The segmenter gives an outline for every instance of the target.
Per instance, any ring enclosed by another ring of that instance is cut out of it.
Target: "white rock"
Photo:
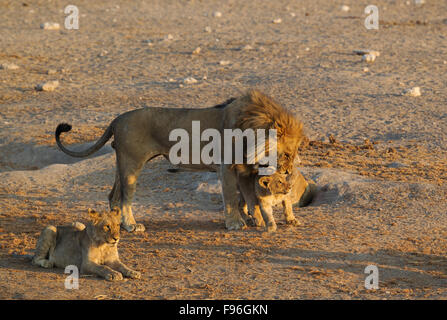
[[[218,63],[223,66],[231,64],[230,63],[230,61],[226,60],[222,60]]]
[[[404,95],[409,96],[416,97],[421,96],[421,94],[420,87],[414,87],[410,89],[406,89],[403,93]]]
[[[58,30],[60,29],[60,25],[58,23],[50,22],[46,22],[40,25],[41,29],[48,30]]]
[[[290,15],[291,17],[295,17],[297,15],[293,12],[291,12]]]
[[[368,67],[364,67],[363,69],[363,73],[364,71],[365,73],[370,71]]]
[[[212,31],[211,27],[207,26],[206,26],[204,30],[206,31],[204,32],[211,33]]]
[[[169,34],[165,36],[164,39],[165,40],[173,40],[174,38],[172,34]]]
[[[341,9],[343,12],[347,12],[350,11],[350,7],[346,5],[342,5],[341,8]]]
[[[0,64],[0,69],[9,70],[15,70],[19,68],[16,64],[7,62],[5,63]]]
[[[279,24],[282,23],[282,19],[280,18],[276,18],[278,19],[274,19],[272,22],[275,24]]]
[[[361,49],[359,50],[354,50],[354,53],[358,55],[362,55],[371,54],[376,55],[374,56],[378,57],[380,56],[380,52],[375,50]]]
[[[191,77],[188,77],[184,79],[183,82],[185,84],[194,84],[198,82],[195,78]]]
[[[241,48],[241,50],[246,51],[247,51],[255,49],[250,45],[249,44],[245,45],[245,46]]]
[[[41,91],[53,91],[59,86],[59,82],[56,80],[54,81],[50,81],[39,84],[36,86],[36,90]]]
[[[370,54],[366,54],[362,56],[362,61],[369,63],[373,63],[375,61],[376,57],[376,55]]]
[[[416,5],[420,5],[425,4],[425,0],[414,0],[414,2]]]
[[[306,46],[305,51],[310,51],[310,49],[311,48],[307,47]]]
[[[218,11],[213,12],[213,17],[218,18],[222,17],[222,13]]]
[[[194,50],[193,50],[192,54],[200,54],[201,50],[201,49],[202,48],[198,47]]]

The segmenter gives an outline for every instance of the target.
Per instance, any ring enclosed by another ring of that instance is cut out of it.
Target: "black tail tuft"
[[[56,129],[56,137],[59,137],[62,132],[69,132],[72,128],[73,127],[69,124],[65,123],[62,123],[58,125]]]

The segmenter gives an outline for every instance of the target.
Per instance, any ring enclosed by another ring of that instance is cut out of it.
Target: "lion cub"
[[[74,223],[70,226],[48,226],[42,232],[38,240],[32,263],[45,268],[59,267],[64,268],[69,265],[76,265],[79,269],[81,273],[88,273],[95,274],[110,281],[118,280],[122,280],[123,276],[137,279],[141,277],[140,273],[129,268],[120,261],[118,254],[117,246],[120,238],[120,230],[121,214],[120,210],[116,207],[110,212],[98,213],[91,209],[88,210],[90,221],[86,226],[78,222]]]
[[[244,213],[247,214],[250,212],[255,220],[256,225],[260,226],[265,224],[267,231],[272,232],[276,231],[277,227],[273,215],[272,207],[282,202],[285,218],[287,224],[296,225],[302,224],[294,217],[292,206],[297,203],[299,207],[306,206],[311,202],[316,191],[316,185],[313,183],[309,184],[295,167],[291,175],[276,173],[269,176],[255,176],[254,181],[254,194],[250,193],[243,194],[242,204]]]

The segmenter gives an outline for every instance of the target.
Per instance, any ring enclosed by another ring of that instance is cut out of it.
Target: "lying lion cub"
[[[241,193],[242,199],[242,209],[245,214],[251,213],[255,221],[256,225],[260,226],[265,224],[267,231],[271,232],[276,231],[277,227],[273,215],[272,207],[280,203],[282,203],[287,224],[296,225],[302,224],[294,217],[292,206],[297,203],[300,208],[310,204],[316,192],[316,185],[313,183],[309,184],[295,167],[291,175],[276,173],[269,176],[255,176],[254,181],[254,194],[250,192]],[[262,219],[265,221],[260,221]]]
[[[120,261],[118,254],[117,247],[120,236],[120,230],[121,214],[120,210],[116,207],[110,212],[98,213],[90,208],[89,211],[90,220],[86,227],[83,223],[76,222],[70,226],[48,226],[42,232],[38,240],[32,263],[45,268],[59,267],[64,268],[69,265],[75,265],[79,268],[81,273],[90,273],[98,275],[110,281],[117,280],[122,280],[123,276],[137,279],[141,277],[140,273],[129,268]]]

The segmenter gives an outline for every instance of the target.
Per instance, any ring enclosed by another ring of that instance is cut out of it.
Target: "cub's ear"
[[[88,211],[89,217],[91,221],[95,224],[98,222],[99,222],[100,218],[100,214],[93,209],[89,208]]]
[[[264,188],[267,189],[271,180],[271,177],[267,176],[264,176],[259,179],[259,185]]]
[[[121,215],[121,211],[119,207],[116,206],[115,205],[111,211],[112,214],[113,212],[113,214],[118,216]]]

